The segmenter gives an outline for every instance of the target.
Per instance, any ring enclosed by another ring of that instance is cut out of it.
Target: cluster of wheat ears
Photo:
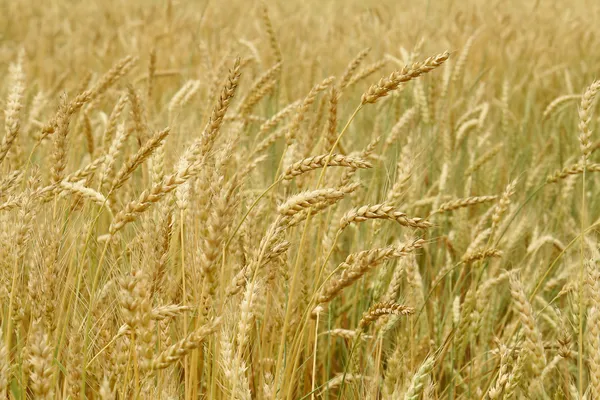
[[[566,10],[549,2],[492,2],[468,1],[465,6],[446,1],[401,6],[392,1],[255,3],[229,2],[70,2],[58,0],[39,6],[0,1],[4,15],[13,15],[0,23],[0,108],[4,111],[0,147],[0,399],[446,399],[600,399],[600,222],[598,136],[592,129],[600,122],[596,109],[599,33],[592,17],[600,12],[598,3]]]

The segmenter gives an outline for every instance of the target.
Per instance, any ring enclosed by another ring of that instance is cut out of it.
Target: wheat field
[[[0,0],[0,311],[0,399],[600,399],[600,154],[600,114],[595,99],[599,91],[600,2],[589,0],[358,1],[106,0],[101,2]]]

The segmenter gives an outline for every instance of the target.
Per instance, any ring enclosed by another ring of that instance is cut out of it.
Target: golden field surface
[[[600,179],[600,115],[595,99],[599,91],[600,1],[357,1],[144,1],[0,0],[0,371],[0,399],[557,399],[600,399]]]

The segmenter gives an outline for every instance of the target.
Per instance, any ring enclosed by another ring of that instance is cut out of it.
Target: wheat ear
[[[371,86],[363,95],[361,99],[361,104],[375,103],[379,99],[387,95],[392,91],[397,89],[401,83],[407,82],[433,70],[443,64],[449,58],[449,52],[445,52],[428,58],[424,61],[405,66],[399,71],[393,72],[389,77],[381,79],[378,83]]]

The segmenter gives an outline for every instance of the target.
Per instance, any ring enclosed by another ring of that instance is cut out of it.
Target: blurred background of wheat
[[[600,3],[596,1],[315,1],[255,2],[233,1],[0,1],[0,109],[4,110],[0,148],[0,399],[156,398],[161,399],[403,399],[600,398],[600,253],[597,232],[600,221],[597,109]]]

